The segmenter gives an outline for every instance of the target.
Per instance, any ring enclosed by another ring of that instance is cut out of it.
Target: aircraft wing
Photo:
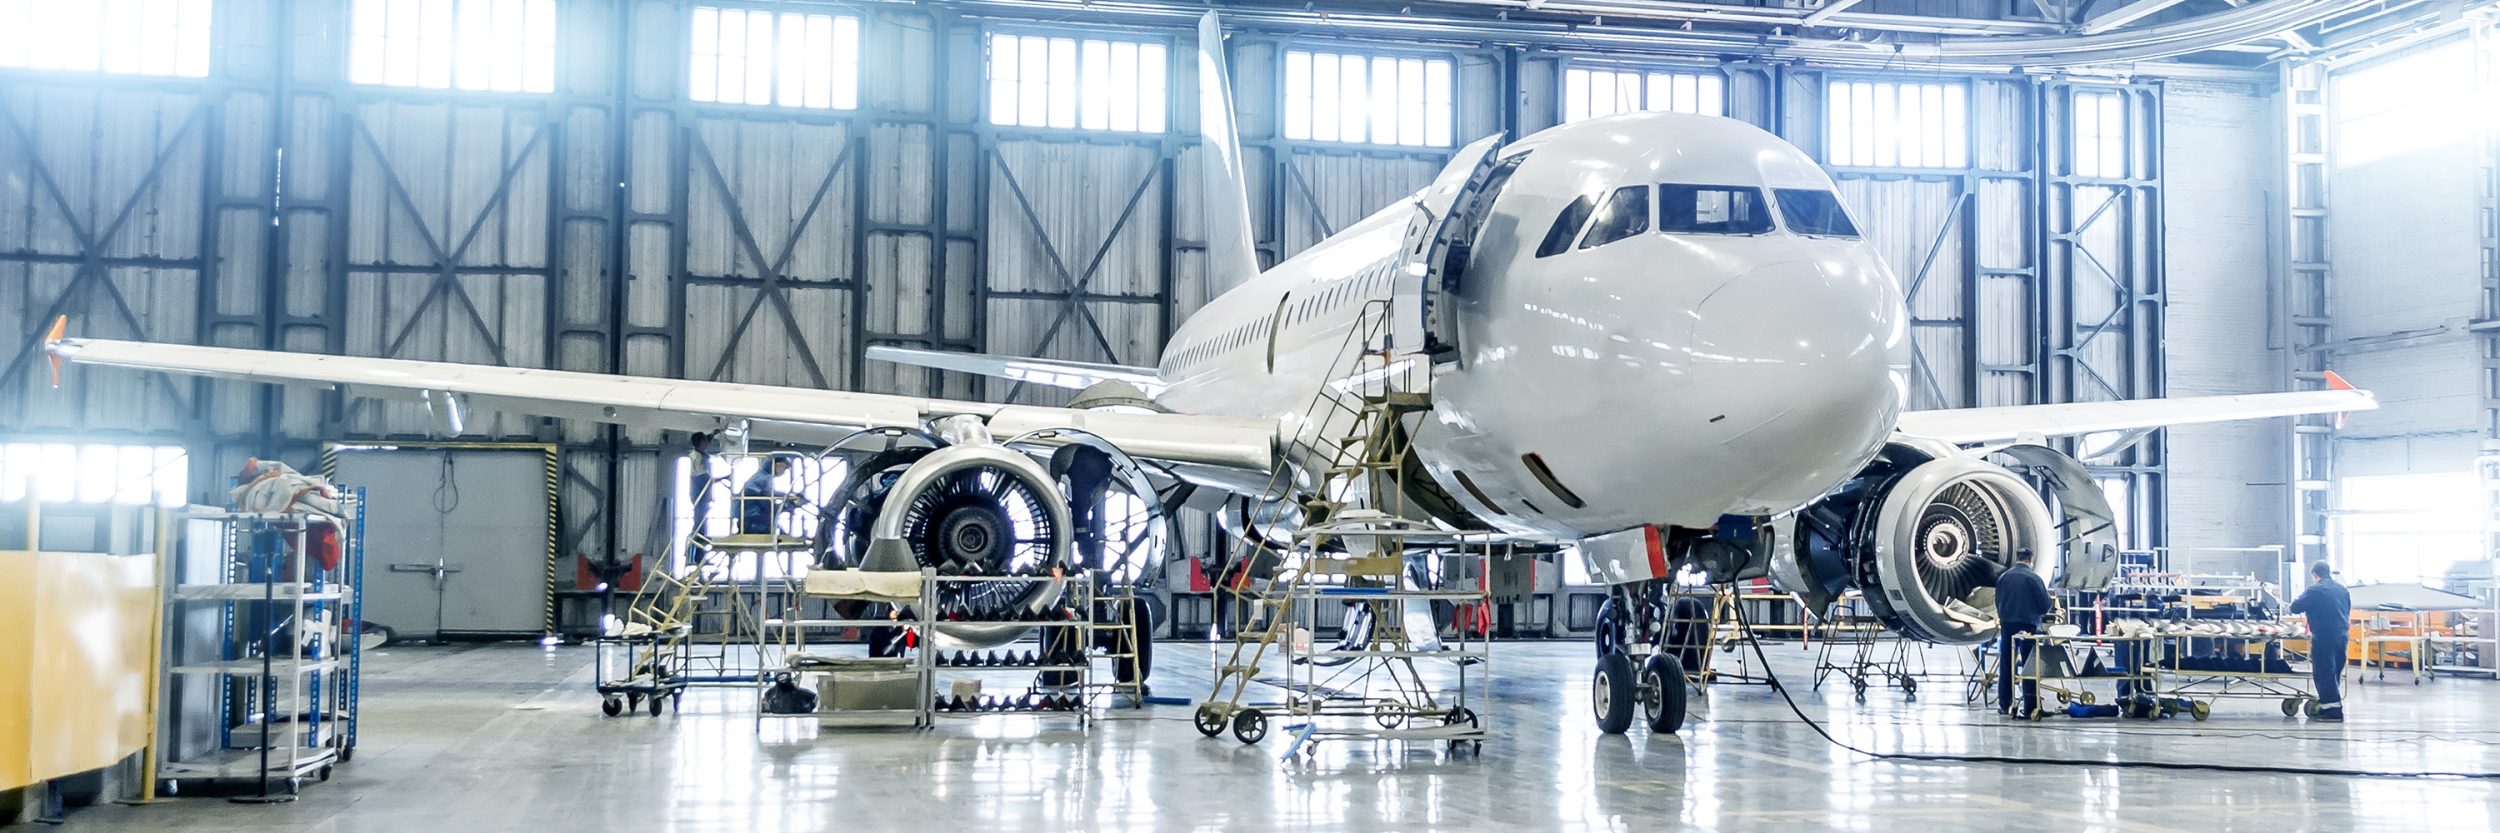
[[[1261,481],[1275,467],[1278,426],[1262,420],[1177,414],[1133,413],[1015,405],[826,390],[393,359],[338,356],[127,341],[63,338],[57,325],[46,349],[58,360],[245,381],[346,389],[355,394],[421,400],[436,414],[438,422],[470,406],[517,413],[689,431],[712,430],[746,424],[749,435],[767,440],[829,444],[860,428],[924,427],[930,420],[957,415],[979,416],[1000,441],[1041,429],[1077,429],[1100,436],[1141,460],[1235,471]]]
[[[2027,437],[2069,436],[2096,432],[2152,429],[2175,425],[2367,410],[2378,407],[2370,392],[2356,389],[2329,373],[2330,389],[2298,392],[2056,404],[1907,412],[1900,416],[1897,430],[1906,435],[1963,444],[2009,443]]]
[[[902,364],[963,372],[1047,386],[1080,390],[1105,381],[1119,381],[1134,385],[1150,396],[1160,393],[1163,383],[1155,369],[1120,365],[972,353],[951,352],[884,346],[869,346],[865,358]]]

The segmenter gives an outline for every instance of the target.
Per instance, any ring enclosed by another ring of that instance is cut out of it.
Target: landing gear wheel
[[[1625,629],[1621,607],[1615,599],[1609,598],[1602,602],[1597,615],[1595,635],[1595,649],[1600,660],[1611,654],[1622,653]]]
[[[657,717],[661,715],[666,705],[665,698],[655,695],[648,699],[647,704],[649,714],[653,717]]]
[[[1681,661],[1669,653],[1652,654],[1643,664],[1640,686],[1650,694],[1642,699],[1644,723],[1652,733],[1671,734],[1679,730],[1685,722],[1687,711],[1687,686]]]
[[[2288,718],[2300,716],[2302,708],[2303,698],[2297,697],[2287,697],[2281,701],[2280,708],[2284,717]]]
[[[624,710],[625,704],[622,699],[613,695],[603,698],[601,705],[601,710],[605,716],[612,717],[619,716]],[[2286,711],[2287,717],[2291,712],[2292,706],[2286,705]]]
[[[1630,726],[1637,699],[1637,685],[1629,658],[1620,651],[1603,655],[1598,662],[1592,681],[1592,698],[1593,712],[1601,732],[1608,734],[1624,734]]]
[[[1264,714],[1255,709],[1247,709],[1236,714],[1232,721],[1232,731],[1236,739],[1247,745],[1255,745],[1265,738],[1268,731],[1268,723]]]
[[[1194,716],[1194,726],[1204,736],[1210,738],[1219,737],[1225,731],[1228,722],[1225,716],[1212,704],[1202,704],[1197,709]]]

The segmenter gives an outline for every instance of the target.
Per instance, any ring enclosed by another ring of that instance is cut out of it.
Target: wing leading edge
[[[1982,444],[2018,441],[2027,437],[2067,436],[2106,431],[2142,430],[2179,425],[2376,409],[2379,405],[2368,391],[2358,390],[2329,373],[2330,389],[2316,391],[2074,403],[1904,412],[1897,425],[1901,434],[1961,444]]]
[[[1161,462],[1261,473],[1274,470],[1278,426],[1262,420],[1178,414],[1134,413],[1016,405],[812,389],[409,360],[339,356],[111,340],[53,338],[46,347],[54,357],[76,363],[288,385],[347,388],[362,395],[387,394],[423,400],[456,395],[473,407],[542,416],[693,431],[745,424],[751,436],[777,441],[831,443],[860,428],[921,427],[935,419],[966,414],[981,418],[1000,440],[1043,429],[1075,429],[1101,436],[1134,457]]]

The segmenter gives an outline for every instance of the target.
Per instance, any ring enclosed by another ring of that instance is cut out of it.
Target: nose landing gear
[[[1621,734],[1631,729],[1636,707],[1643,725],[1653,733],[1668,734],[1679,731],[1687,720],[1688,698],[1686,666],[1675,651],[1666,650],[1659,641],[1668,631],[1659,620],[1661,606],[1653,599],[1658,589],[1652,581],[1615,586],[1603,610],[1614,615],[1600,615],[1598,639],[1600,654],[1592,680],[1592,712],[1602,733]]]

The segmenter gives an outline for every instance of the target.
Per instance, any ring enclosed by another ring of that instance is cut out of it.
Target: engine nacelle
[[[2024,551],[2031,553],[2031,566],[2044,576],[2055,575],[2060,553],[2057,523],[2035,485],[2003,466],[1944,447],[1894,443],[1842,488],[1800,511],[1794,520],[1793,551],[1772,572],[1783,585],[1804,595],[1810,609],[1825,610],[1847,587],[1859,587],[1872,612],[1887,626],[1914,640],[1965,645],[1993,638],[1998,628],[1992,601],[1995,577]]]

